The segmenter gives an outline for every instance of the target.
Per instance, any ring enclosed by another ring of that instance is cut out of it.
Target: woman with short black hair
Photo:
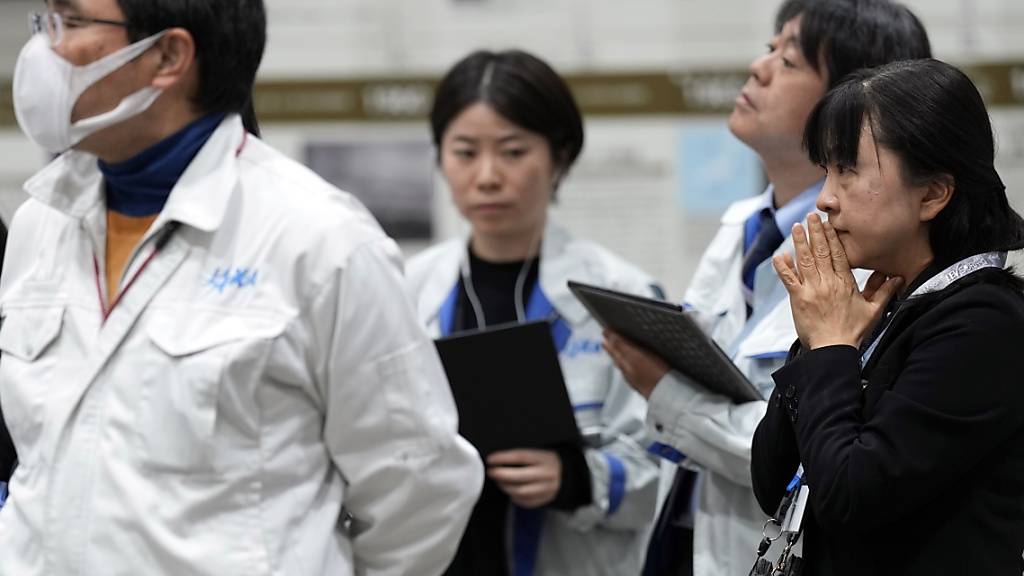
[[[794,229],[796,255],[772,261],[789,293],[799,341],[786,366],[774,374],[776,387],[754,439],[752,469],[755,493],[764,510],[782,520],[780,504],[807,488],[810,497],[803,520],[805,574],[955,574],[1020,575],[1024,542],[1024,361],[1019,349],[1024,330],[1024,282],[1005,266],[1006,252],[1024,247],[1024,222],[1011,208],[995,168],[991,125],[980,93],[962,71],[941,62],[928,59],[896,63],[857,73],[826,95],[809,118],[805,139],[812,160],[827,168],[827,178],[817,206],[829,215],[825,223],[816,214]],[[856,267],[876,270],[861,292],[849,270]]]
[[[421,320],[433,336],[513,322],[548,320],[583,444],[508,449],[484,455],[488,479],[447,576],[616,576],[639,573],[647,530],[654,516],[659,466],[643,447],[645,402],[632,391],[601,347],[601,328],[565,286],[572,279],[651,296],[653,279],[596,244],[578,239],[551,220],[547,212],[555,193],[582,149],[584,138],[582,117],[566,82],[542,60],[522,51],[472,53],[452,67],[438,87],[430,118],[440,169],[450,188],[454,204],[469,224],[469,234],[428,249],[408,262],[407,279]]]

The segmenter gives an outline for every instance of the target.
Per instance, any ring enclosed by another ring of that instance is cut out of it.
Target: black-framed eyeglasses
[[[52,46],[56,47],[62,41],[65,29],[69,27],[77,27],[98,24],[123,27],[128,27],[128,22],[76,16],[63,16],[59,13],[54,11],[46,11],[44,12],[33,12],[29,14],[29,25],[32,35],[37,34],[45,31],[48,35]]]

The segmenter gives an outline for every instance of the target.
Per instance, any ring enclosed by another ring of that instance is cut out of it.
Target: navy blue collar
[[[156,215],[162,210],[171,191],[185,170],[225,117],[224,113],[213,113],[200,118],[182,129],[131,158],[118,164],[108,164],[100,160],[98,164],[105,181],[108,209],[125,215],[139,217]]]

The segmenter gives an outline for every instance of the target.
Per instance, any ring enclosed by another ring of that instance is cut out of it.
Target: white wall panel
[[[437,72],[470,50],[478,47],[499,48],[518,46],[540,54],[564,70],[643,69],[674,67],[700,68],[745,65],[751,54],[761,50],[768,36],[776,3],[759,0],[635,0],[627,3],[619,0],[418,0],[268,0],[273,34],[264,73],[268,76],[290,76],[313,72],[327,75],[406,72]],[[912,0],[907,2],[928,26],[938,56],[961,63],[1024,57],[1024,3],[1019,0]]]
[[[270,24],[268,49],[260,76],[267,79],[438,74],[473,48],[524,48],[542,56],[563,72],[648,71],[699,69],[744,69],[753,56],[763,52],[778,2],[767,0],[372,0],[267,0]],[[718,220],[714,216],[689,214],[678,198],[684,177],[680,173],[679,134],[689,126],[725,123],[723,119],[671,118],[587,118],[588,144],[577,168],[565,184],[556,215],[576,232],[599,241],[662,278],[677,299]],[[937,56],[959,64],[1024,59],[1024,0],[908,0],[928,28]],[[266,140],[300,160],[309,141],[427,140],[426,120],[421,124],[295,124],[266,126]],[[21,198],[20,185],[45,159],[13,128],[0,130],[0,216],[7,218]],[[992,112],[1000,142],[999,166],[1015,206],[1024,210],[1024,109],[997,109]],[[0,0],[0,78],[10,77],[19,48],[27,37],[26,12],[40,8],[39,0]],[[459,233],[463,226],[449,203],[447,191],[438,179],[435,202],[438,237]],[[637,161],[618,174],[602,174],[601,167],[625,153]],[[1018,88],[1024,94],[1024,74]]]
[[[751,55],[761,50],[770,30],[776,1],[748,0],[520,0],[267,0],[271,39],[262,72],[265,77],[343,76],[405,72],[438,72],[472,48],[519,46],[539,53],[565,71],[615,69],[701,68],[745,65]],[[909,0],[909,4],[927,25],[938,55],[954,62],[1024,58],[1024,3],[1020,0]],[[10,76],[18,50],[26,37],[26,13],[42,5],[36,0],[0,0],[0,77]]]

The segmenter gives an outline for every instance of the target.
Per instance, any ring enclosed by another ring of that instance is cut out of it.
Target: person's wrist
[[[850,346],[855,348],[858,347],[858,339],[834,335],[832,336],[824,336],[808,339],[807,348],[811,350],[834,346]]]
[[[651,380],[641,393],[645,399],[649,400],[660,383],[663,381],[669,371],[667,368],[657,374],[652,376]]]

